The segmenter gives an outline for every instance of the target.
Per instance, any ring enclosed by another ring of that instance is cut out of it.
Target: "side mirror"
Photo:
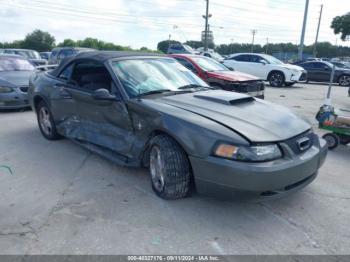
[[[260,60],[259,62],[264,65],[266,65],[267,64],[265,60]]]
[[[98,89],[93,92],[91,96],[96,100],[102,100],[115,101],[119,101],[118,97],[112,94],[106,89],[102,88],[103,89]]]

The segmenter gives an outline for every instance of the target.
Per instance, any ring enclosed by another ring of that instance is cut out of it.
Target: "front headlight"
[[[274,160],[282,157],[282,152],[276,144],[267,145],[251,146],[237,146],[229,144],[222,143],[214,148],[214,155],[220,157],[238,161],[255,162],[260,162]]]
[[[9,93],[13,91],[14,90],[10,87],[4,87],[0,86],[0,93]]]

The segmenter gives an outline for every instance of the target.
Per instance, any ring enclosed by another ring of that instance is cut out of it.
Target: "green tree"
[[[47,32],[45,32],[40,30],[36,30],[31,33],[26,35],[26,36],[21,45],[22,48],[28,49],[32,49],[40,52],[43,51],[50,51],[55,45],[55,38]]]
[[[341,34],[341,38],[344,42],[349,35],[350,37],[350,12],[342,16],[338,16],[334,18],[332,22],[331,27],[334,31],[335,34]]]
[[[168,50],[169,45],[174,44],[179,44],[180,42],[173,40],[166,40],[159,42],[157,46],[157,50],[158,50],[164,53],[167,53],[167,48]]]
[[[202,41],[188,40],[190,41],[186,41],[184,44],[188,45],[195,49],[199,48],[204,46]]]
[[[63,39],[65,40],[61,43],[57,45],[60,47],[74,47],[76,46],[76,42],[74,40],[70,39]]]

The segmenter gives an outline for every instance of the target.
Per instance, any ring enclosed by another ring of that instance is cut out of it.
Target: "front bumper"
[[[312,182],[317,175],[318,170],[324,162],[327,154],[327,148],[325,140],[316,137],[317,140],[312,147],[302,154],[296,155],[290,151],[290,155],[278,160],[262,163],[252,163],[232,161],[211,156],[205,159],[190,157],[190,161],[192,166],[197,192],[205,194],[226,194],[232,192],[243,191],[255,195],[266,196],[284,193],[297,190]]]
[[[28,97],[27,93],[21,92],[20,89],[16,89],[16,90],[10,93],[1,93],[0,96],[0,109],[18,109],[25,108],[29,107]]]
[[[301,72],[291,74],[290,78],[286,80],[288,81],[286,82],[306,82],[307,80],[307,71],[303,70],[305,71],[299,71]]]

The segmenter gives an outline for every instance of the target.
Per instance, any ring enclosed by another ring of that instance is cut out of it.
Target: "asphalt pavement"
[[[321,169],[318,177],[311,185],[296,193],[280,199],[259,202],[239,200],[223,200],[197,195],[183,200],[167,201],[158,198],[152,191],[147,170],[120,167],[82,148],[68,140],[47,141],[40,134],[34,113],[30,111],[0,112],[0,254],[350,254],[350,146],[342,146],[329,153],[326,163]],[[266,99],[287,106],[313,123],[316,132],[323,133],[317,129],[317,123],[314,117],[324,98],[327,85],[300,84],[289,88],[267,88]],[[347,89],[336,86],[333,90],[333,101],[343,114],[350,115],[350,99],[347,95]]]

